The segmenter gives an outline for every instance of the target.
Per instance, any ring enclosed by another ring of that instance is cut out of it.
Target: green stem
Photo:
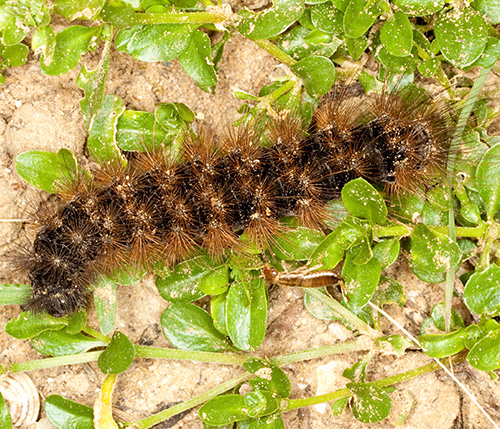
[[[400,237],[409,236],[414,228],[408,225],[397,225],[385,226],[375,225],[374,230],[375,235],[380,238],[387,237]],[[456,227],[455,230],[456,236],[460,237],[477,238],[482,238],[485,234],[488,228],[488,223],[483,223],[476,227]],[[428,228],[436,232],[444,234],[448,234],[449,232],[448,226],[428,226]]]
[[[477,265],[477,270],[480,271],[484,270],[489,264],[489,255],[494,241],[499,238],[498,235],[498,228],[497,224],[492,223],[490,226],[486,235],[486,241],[483,248],[479,261]]]
[[[6,371],[14,373],[55,367],[66,365],[91,362],[97,360],[102,351],[95,351],[80,354],[55,357],[12,364],[6,367]]]
[[[104,335],[100,332],[86,325],[85,325],[82,330],[82,331],[95,338],[104,342],[109,343],[112,339],[105,335]]]
[[[216,396],[220,395],[246,381],[254,375],[248,372],[245,372],[240,375],[202,394],[182,403],[169,408],[157,414],[148,417],[144,419],[135,421],[131,423],[135,427],[145,429],[159,423],[180,413],[203,403]]]
[[[330,401],[334,401],[351,396],[352,394],[349,389],[345,388],[346,389],[340,389],[331,393],[308,398],[304,398],[292,400],[289,400],[287,405],[284,411],[289,411],[298,408],[322,403]],[[398,383],[402,382],[429,372],[432,372],[441,368],[439,364],[435,362],[403,373],[368,383],[374,386],[380,388],[386,387]],[[453,358],[453,362],[459,362],[464,359],[465,355],[459,355]]]
[[[165,359],[187,360],[212,363],[216,363],[238,365],[242,365],[248,358],[248,356],[225,353],[206,352],[159,348],[135,345],[136,353],[135,357],[142,358]]]
[[[262,98],[262,100],[257,104],[256,109],[267,109],[281,96],[289,91],[295,86],[296,82],[293,80],[289,80],[268,95]]]
[[[224,14],[212,12],[193,12],[191,13],[145,13],[135,14],[128,24],[131,26],[145,24],[207,24],[209,23],[216,24],[224,22],[227,18]]]
[[[366,334],[373,339],[376,339],[382,336],[382,334],[372,328],[367,324],[334,299],[320,291],[316,289],[307,289],[307,292],[315,298],[324,304],[330,307],[340,318],[344,319],[355,328],[362,334]]]
[[[325,346],[288,354],[278,356],[270,359],[272,363],[278,366],[326,356],[358,351],[367,351],[373,349],[373,344],[365,340],[365,338],[360,337],[353,341],[332,345]]]
[[[289,67],[293,66],[297,61],[290,56],[284,52],[279,48],[268,40],[264,39],[253,40],[254,44],[255,43],[260,47],[269,53],[278,60]]]

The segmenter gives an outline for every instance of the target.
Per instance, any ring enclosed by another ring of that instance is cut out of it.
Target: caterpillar
[[[32,286],[32,295],[26,304],[26,309],[62,318],[87,304],[96,275],[132,266],[149,268],[155,261],[164,260],[171,266],[201,248],[214,257],[220,257],[230,249],[239,249],[241,232],[264,249],[283,228],[279,220],[283,216],[295,215],[300,225],[320,229],[328,215],[325,203],[340,196],[341,189],[349,180],[360,177],[382,186],[389,195],[418,191],[444,170],[450,148],[450,128],[443,103],[431,101],[427,94],[398,89],[391,93],[371,94],[362,99],[348,95],[348,90],[337,90],[322,99],[308,128],[295,112],[281,112],[268,121],[265,134],[250,124],[217,132],[205,125],[198,133],[188,130],[182,136],[182,151],[178,156],[168,155],[163,149],[132,154],[127,166],[111,161],[93,169],[91,176],[81,173],[61,184],[56,208],[42,211],[35,221],[39,228],[33,241],[22,254],[16,257],[17,264],[28,276]]]

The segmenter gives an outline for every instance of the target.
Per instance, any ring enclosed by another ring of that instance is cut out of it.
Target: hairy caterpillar
[[[83,174],[61,185],[58,207],[37,217],[39,229],[33,243],[18,260],[18,264],[28,275],[32,285],[32,295],[27,304],[27,309],[46,312],[58,317],[72,313],[87,302],[96,274],[129,266],[148,267],[161,258],[172,265],[201,247],[214,256],[220,256],[228,249],[238,249],[238,236],[243,231],[263,249],[282,229],[278,218],[288,215],[297,216],[299,223],[309,227],[320,227],[327,214],[325,202],[339,197],[342,187],[351,179],[362,177],[371,182],[383,185],[387,193],[415,192],[444,168],[449,150],[450,129],[442,102],[432,103],[426,95],[400,90],[387,94],[372,94],[362,100],[342,94],[326,96],[317,109],[310,129],[304,130],[300,119],[292,113],[279,115],[268,123],[267,132],[262,135],[249,125],[217,133],[205,127],[196,135],[191,132],[184,133],[182,154],[176,158],[158,150],[133,155],[127,167],[113,161],[94,170],[92,179]]]

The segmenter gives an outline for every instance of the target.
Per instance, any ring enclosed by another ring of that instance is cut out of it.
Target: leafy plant
[[[233,254],[221,263],[201,254],[169,270],[158,263],[156,285],[162,297],[170,303],[160,321],[165,336],[177,349],[162,349],[136,345],[115,328],[116,284],[134,284],[144,273],[121,273],[119,277],[99,279],[95,299],[100,332],[88,326],[85,312],[62,318],[24,313],[7,324],[5,331],[17,339],[29,339],[36,350],[50,358],[2,366],[2,372],[17,372],[95,360],[107,377],[93,409],[52,394],[45,401],[45,412],[55,427],[116,427],[111,415],[111,392],[117,376],[125,372],[136,358],[177,359],[242,365],[246,372],[197,397],[146,418],[121,424],[146,428],[201,403],[200,417],[207,427],[237,424],[241,428],[283,428],[281,413],[304,406],[335,400],[332,411],[338,416],[349,404],[356,419],[367,424],[387,418],[391,409],[391,392],[393,384],[441,367],[436,363],[370,382],[365,371],[375,349],[388,344],[402,355],[410,343],[401,336],[386,337],[380,330],[380,314],[376,309],[388,303],[405,304],[402,284],[381,274],[403,252],[416,276],[427,283],[446,282],[446,303],[436,303],[430,316],[422,323],[419,344],[427,355],[439,359],[452,356],[451,362],[467,361],[474,368],[493,374],[500,366],[500,326],[495,318],[500,314],[498,250],[500,198],[498,137],[488,135],[486,128],[499,111],[478,96],[482,84],[500,56],[500,36],[493,25],[500,23],[500,16],[493,0],[475,1],[471,3],[435,1],[331,0],[324,1],[276,0],[270,8],[256,13],[244,8],[235,14],[229,6],[188,0],[104,1],[0,1],[0,70],[24,64],[30,51],[26,37],[32,34],[30,49],[40,55],[40,67],[46,75],[61,75],[77,66],[86,52],[99,50],[102,59],[94,70],[82,67],[76,84],[86,93],[81,102],[82,117],[89,133],[88,150],[96,160],[128,162],[123,152],[167,146],[176,151],[177,138],[196,117],[184,103],[161,104],[153,113],[128,110],[120,97],[104,93],[112,46],[143,62],[178,60],[187,74],[205,91],[214,91],[225,42],[238,32],[287,65],[295,76],[271,83],[257,95],[237,92],[236,96],[245,101],[240,121],[264,117],[276,108],[298,110],[306,122],[318,100],[330,90],[337,77],[347,74],[341,64],[370,55],[380,66],[377,77],[360,68],[359,79],[366,91],[387,89],[396,74],[396,86],[413,82],[416,73],[435,79],[455,102],[458,120],[454,141],[465,149],[449,163],[449,182],[433,188],[431,195],[401,196],[385,200],[374,186],[360,178],[351,182],[342,190],[343,218],[325,234],[295,225],[294,220],[284,219],[291,228],[264,257],[247,239],[244,254]],[[324,289],[308,289],[304,295],[305,307],[318,319],[339,321],[362,336],[350,342],[267,358],[255,354],[265,337],[268,305],[267,288],[259,273],[266,259],[279,270],[283,261],[293,267],[304,265],[333,269],[343,260],[344,297],[340,304]],[[280,366],[335,353],[373,351],[343,374],[350,382],[343,388],[322,396],[290,400],[290,382]],[[31,184],[54,194],[57,183],[81,169],[72,153],[62,148],[57,154],[40,151],[25,152],[16,159],[17,172]],[[460,277],[464,284],[463,301],[478,322],[468,324],[451,308],[454,278],[462,262],[476,258],[475,269]],[[21,304],[30,290],[28,285],[3,285],[0,289],[0,304]],[[471,88],[452,85],[455,76],[476,66],[483,69]],[[61,15],[72,23],[56,34],[50,25],[53,15]],[[192,303],[210,294],[210,313]],[[0,415],[7,415],[6,406],[0,396]],[[212,43],[209,32],[220,33],[217,43]],[[85,18],[87,27],[73,22]],[[245,382],[250,389],[237,389]]]

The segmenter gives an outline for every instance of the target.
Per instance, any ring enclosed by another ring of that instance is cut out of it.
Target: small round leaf
[[[487,24],[483,17],[477,12],[470,8],[464,8],[462,9],[453,9],[439,16],[434,28],[437,43],[443,55],[451,64],[461,68],[468,66],[478,59],[484,50],[487,42],[488,30]]]
[[[477,314],[487,314],[491,316],[495,316],[500,314],[500,267],[492,263],[487,269],[481,272],[476,272],[471,276],[466,284],[463,294],[463,298],[465,303],[470,310]]]
[[[126,371],[131,365],[136,353],[133,343],[129,340],[127,336],[118,331],[116,331],[113,336],[111,341],[105,350],[101,354],[98,359],[98,365],[102,372],[106,374],[117,374]]]

